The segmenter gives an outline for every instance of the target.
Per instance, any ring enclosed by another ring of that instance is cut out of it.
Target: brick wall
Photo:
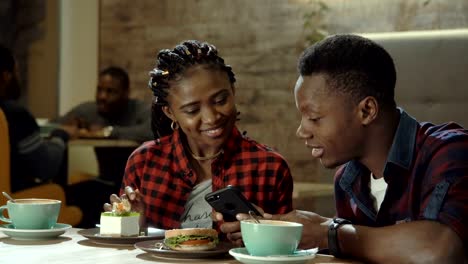
[[[132,96],[142,98],[150,98],[150,93],[146,87],[148,72],[153,66],[156,53],[163,48],[171,48],[177,43],[186,39],[196,39],[208,41],[216,45],[227,63],[233,66],[237,79],[237,98],[238,108],[241,112],[240,128],[247,131],[251,137],[278,149],[287,159],[291,167],[295,180],[332,182],[331,171],[322,169],[316,161],[311,161],[309,151],[303,147],[303,143],[294,136],[299,121],[293,98],[292,91],[297,75],[295,68],[297,58],[304,47],[303,14],[312,6],[305,0],[205,0],[201,1],[167,0],[101,0],[99,58],[100,68],[113,64],[125,67],[131,74]],[[468,27],[468,1],[464,0],[439,1],[429,0],[389,0],[385,1],[373,0],[359,1],[335,0],[326,2],[330,9],[323,18],[329,33],[346,32],[379,32],[455,28]]]

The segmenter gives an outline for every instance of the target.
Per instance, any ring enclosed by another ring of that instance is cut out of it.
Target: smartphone
[[[237,221],[236,215],[240,213],[244,213],[248,214],[251,210],[256,216],[262,216],[258,211],[243,195],[236,187],[230,185],[225,188],[209,193],[205,195],[205,200],[218,212],[222,213],[224,221]]]

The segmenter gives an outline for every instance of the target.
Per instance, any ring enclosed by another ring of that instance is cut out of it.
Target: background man
[[[82,103],[54,122],[73,126],[79,129],[79,137],[83,138],[114,139],[124,139],[133,140],[139,143],[153,139],[151,128],[151,105],[140,100],[129,98],[129,77],[126,71],[118,67],[108,67],[100,72],[96,93],[95,101]],[[84,228],[93,227],[98,223],[102,206],[108,199],[109,193],[118,192],[128,157],[136,147],[94,147],[98,163],[99,173],[98,177],[71,185],[68,190],[67,197],[69,203],[80,207],[84,213],[83,219],[79,226]]]
[[[100,72],[96,94],[96,100],[83,103],[77,106],[63,116],[58,118],[55,122],[77,126],[80,130],[80,137],[101,137],[134,140],[140,142],[152,139],[150,115],[150,104],[144,102],[140,100],[129,98],[129,77],[126,71],[118,67],[109,67]]]

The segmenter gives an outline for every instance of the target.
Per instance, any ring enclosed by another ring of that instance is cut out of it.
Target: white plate
[[[23,240],[37,240],[54,238],[59,236],[65,233],[65,231],[71,228],[71,225],[58,223],[51,229],[15,229],[12,224],[0,225],[0,231],[14,239]]]
[[[86,229],[78,231],[78,235],[79,234],[89,239],[93,242],[97,244],[110,245],[114,245],[118,244],[123,245],[132,245],[138,242],[149,240],[152,240],[160,238],[164,238],[165,230],[161,229],[153,228],[148,228],[148,235],[137,236],[133,237],[114,237],[110,236],[100,235],[100,228],[89,228],[91,229]]]
[[[211,250],[199,251],[179,251],[160,247],[164,240],[149,240],[151,241],[146,241],[135,243],[134,247],[142,250],[146,252],[151,254],[156,257],[169,258],[194,259],[199,259],[217,257],[227,255],[228,251],[232,248],[232,244],[230,242],[220,241],[217,247]]]
[[[245,248],[232,248],[229,252],[235,259],[245,264],[264,264],[273,263],[296,264],[302,264],[306,263],[311,259],[315,258],[316,254],[318,250],[317,248],[305,251],[306,250],[300,250],[295,253],[291,255],[271,256],[253,256],[249,254]]]

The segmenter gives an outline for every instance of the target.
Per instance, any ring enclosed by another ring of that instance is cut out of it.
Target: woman
[[[211,208],[204,199],[205,194],[230,185],[237,186],[250,202],[259,206],[269,213],[284,213],[292,210],[292,178],[287,164],[283,158],[273,150],[242,135],[235,126],[238,114],[235,103],[235,77],[230,66],[226,65],[213,45],[192,40],[183,42],[171,50],[165,49],[160,51],[157,57],[157,65],[150,73],[149,85],[154,95],[152,110],[152,129],[156,140],[147,142],[134,151],[128,160],[122,186],[122,195],[130,187],[134,192],[128,195],[134,207],[144,215],[142,223],[164,229],[192,227],[212,227]],[[110,201],[114,201],[119,198],[114,195]],[[111,207],[107,203],[106,211]]]

